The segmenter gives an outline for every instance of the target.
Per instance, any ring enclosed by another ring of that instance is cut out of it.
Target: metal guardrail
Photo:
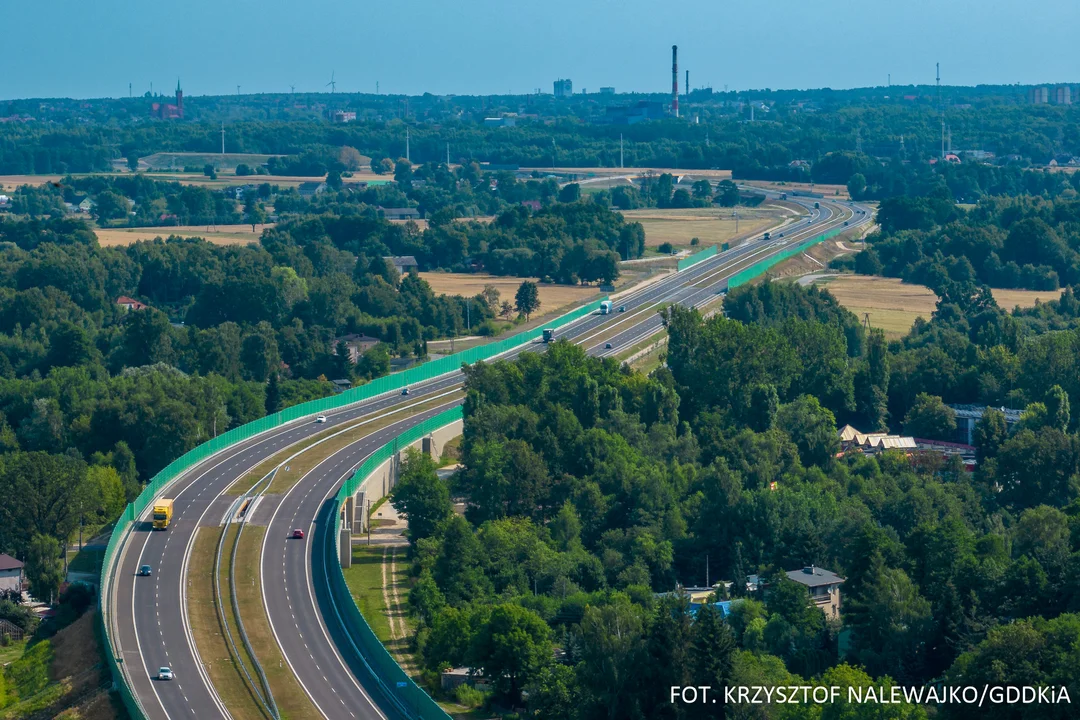
[[[113,574],[118,551],[125,541],[135,521],[169,484],[214,455],[236,444],[304,417],[353,405],[399,389],[457,371],[464,365],[492,358],[542,337],[542,327],[533,330],[517,333],[503,340],[471,348],[371,382],[335,396],[305,402],[232,429],[196,447],[175,460],[154,476],[135,500],[127,505],[116,522],[104,554],[99,586],[100,626],[104,640],[104,650],[117,690],[126,709],[133,720],[145,720],[146,714],[139,700],[132,691],[123,668],[123,659],[117,657],[117,639],[111,625]],[[563,315],[545,327],[562,327],[596,311],[605,297]]]
[[[247,492],[240,496],[230,506],[226,522],[219,537],[213,570],[215,598],[215,604],[219,621],[224,630],[225,636],[232,652],[249,685],[255,693],[257,700],[269,714],[276,718],[270,710],[270,706],[256,682],[252,677],[235,642],[230,626],[226,617],[220,584],[221,564],[225,543],[229,528],[238,509],[247,498]],[[235,550],[239,542],[238,537],[234,543],[233,553],[231,557],[230,584],[233,600],[232,605],[234,614],[239,620],[239,614],[235,598]],[[258,662],[254,655],[250,655],[254,663]],[[249,646],[245,643],[245,649]]]

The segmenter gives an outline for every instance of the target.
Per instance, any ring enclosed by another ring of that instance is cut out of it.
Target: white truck
[[[612,310],[612,301],[606,300],[601,302],[600,307],[600,314],[605,315],[610,314]]]

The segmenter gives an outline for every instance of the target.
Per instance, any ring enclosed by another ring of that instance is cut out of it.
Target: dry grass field
[[[668,241],[677,249],[689,248],[693,237],[699,238],[701,248],[730,241],[739,236],[745,236],[781,222],[784,216],[779,208],[769,205],[756,208],[739,208],[738,233],[736,233],[736,221],[730,208],[702,209],[641,209],[621,212],[627,221],[636,221],[642,223],[646,236],[646,247],[655,248]]]
[[[232,225],[201,226],[173,226],[142,228],[98,228],[94,231],[98,238],[99,244],[103,246],[118,246],[129,245],[141,240],[151,240],[158,237],[166,238],[172,235],[184,237],[200,237],[212,243],[221,245],[236,244],[257,243],[263,230],[274,225],[256,225],[256,232],[252,232],[251,225]]]
[[[1058,299],[1063,291],[1062,289],[1051,291],[1038,291],[1003,289],[992,289],[992,293],[996,301],[1001,308],[1010,311],[1018,306],[1022,308],[1034,307],[1036,301],[1043,302]]]
[[[143,172],[145,176],[153,179],[170,182],[177,182],[183,185],[203,186],[213,189],[220,189],[236,185],[257,184],[268,183],[286,188],[297,187],[303,182],[323,181],[323,177],[312,177],[261,175],[237,176],[233,174],[220,173],[216,180],[199,173],[167,172]],[[0,191],[12,192],[20,185],[40,186],[48,182],[60,182],[64,176],[63,175],[8,175],[0,176]],[[376,175],[370,172],[358,171],[349,178],[344,178],[345,182],[366,182],[370,184],[384,184],[392,181],[392,177],[384,175]],[[107,176],[126,173],[106,173],[74,174],[73,177],[85,177],[91,175]]]
[[[471,274],[465,273],[424,272],[419,275],[428,282],[437,294],[471,297],[481,293],[486,285],[493,285],[500,293],[500,301],[514,302],[514,296],[522,281],[530,278],[495,276],[484,273]],[[576,305],[592,297],[597,296],[599,292],[596,287],[588,286],[559,285],[538,283],[541,304],[540,313],[545,314],[568,305]]]
[[[936,308],[937,296],[927,287],[903,282],[899,279],[850,275],[819,280],[842,305],[862,319],[865,312],[870,314],[870,326],[883,329],[890,339],[901,337],[908,332],[917,317],[930,318]],[[994,289],[993,294],[1000,307],[1010,310],[1015,306],[1028,307],[1033,306],[1037,300],[1044,302],[1059,297],[1062,291],[1031,291]]]

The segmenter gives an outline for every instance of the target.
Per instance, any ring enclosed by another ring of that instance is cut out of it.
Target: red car
[[[291,536],[293,539],[304,539],[304,533],[302,529],[293,529]]]

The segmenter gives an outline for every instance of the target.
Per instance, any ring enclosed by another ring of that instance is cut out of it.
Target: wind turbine
[[[334,79],[334,71],[332,71],[332,73],[331,80],[325,85],[331,87],[331,89],[332,95],[335,91],[336,87],[336,83]]]

